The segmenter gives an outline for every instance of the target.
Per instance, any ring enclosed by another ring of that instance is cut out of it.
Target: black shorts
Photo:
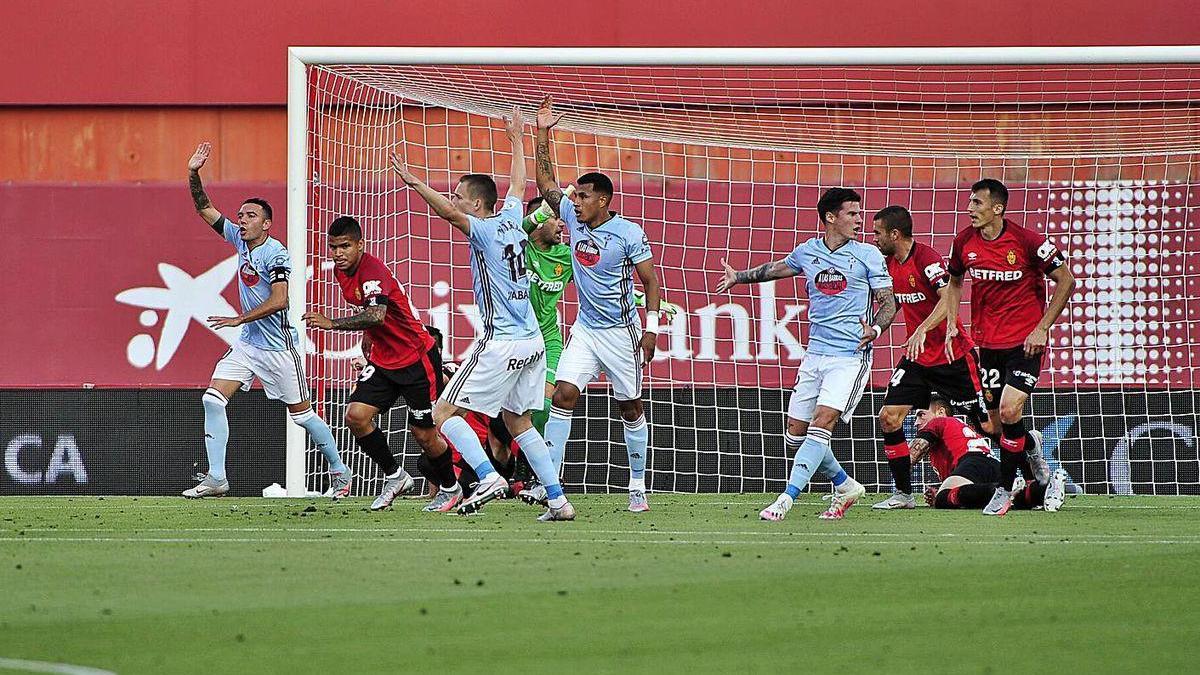
[[[388,369],[368,363],[360,375],[358,384],[350,397],[350,402],[362,403],[376,408],[382,412],[389,410],[402,396],[408,409],[408,426],[427,429],[433,428],[432,407],[443,389],[441,353],[436,346],[415,363],[400,369]]]
[[[969,452],[958,461],[951,473],[952,476],[959,476],[977,484],[1000,483],[1000,462],[990,455],[979,452]]]
[[[1026,356],[1023,345],[1007,349],[999,350],[979,348],[980,372],[986,404],[989,410],[999,409],[1002,390],[1007,385],[1028,394],[1032,393],[1040,377],[1045,351],[1032,357]]]
[[[987,409],[984,402],[977,357],[974,351],[968,351],[964,356],[949,364],[926,366],[915,363],[906,357],[901,360],[894,371],[883,401],[883,406],[910,406],[919,409],[928,407],[933,391],[949,400],[955,413],[980,421],[987,420]]]

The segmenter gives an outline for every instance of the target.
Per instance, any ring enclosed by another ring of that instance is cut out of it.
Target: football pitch
[[[0,498],[0,673],[31,660],[120,673],[475,672],[776,672],[801,669],[842,672],[1185,671],[1195,666],[1200,618],[1200,498],[1070,497],[1060,513],[1012,512],[1002,518],[943,511],[873,512],[871,494],[838,523],[818,520],[825,503],[806,493],[783,523],[760,522],[756,514],[774,495],[651,495],[651,513],[628,514],[623,494],[575,497],[580,519],[570,523],[534,523],[537,510],[515,501],[493,503],[475,517],[421,513],[422,501],[399,501],[391,511],[371,513],[366,497],[344,501],[94,497]]]

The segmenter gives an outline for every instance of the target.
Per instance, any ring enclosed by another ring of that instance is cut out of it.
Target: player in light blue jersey
[[[522,225],[526,173],[523,137],[524,120],[520,110],[515,108],[511,117],[504,120],[512,151],[509,192],[497,212],[498,191],[494,179],[483,174],[468,174],[459,181],[449,199],[426,185],[408,170],[402,158],[393,155],[393,168],[404,183],[413,189],[442,217],[467,237],[472,254],[471,263],[475,301],[483,317],[484,330],[473,353],[448,382],[432,413],[441,434],[454,446],[480,477],[476,489],[458,508],[459,514],[472,514],[493,498],[508,496],[508,483],[492,466],[475,432],[463,416],[469,410],[495,419],[499,414],[547,491],[549,508],[538,520],[573,520],[576,512],[563,493],[546,441],[532,425],[531,412],[542,407],[545,372],[545,345],[529,299],[529,281],[525,264],[525,248],[530,244]]]
[[[742,283],[757,283],[804,274],[809,302],[810,339],[789,404],[785,448],[795,456],[786,491],[759,514],[763,520],[781,521],[818,468],[832,479],[835,486],[830,508],[820,515],[825,519],[840,519],[866,489],[845,473],[830,449],[831,434],[839,418],[848,421],[864,392],[870,378],[872,342],[888,329],[897,311],[891,280],[883,256],[877,247],[857,241],[863,225],[860,196],[854,191],[836,187],[825,192],[817,207],[824,233],[801,244],[786,258],[737,273],[722,259],[726,272],[716,288],[720,293]]]
[[[183,493],[185,497],[195,498],[224,495],[230,489],[224,468],[229,430],[225,407],[238,389],[247,390],[257,377],[269,398],[280,400],[288,407],[290,418],[308,432],[317,448],[328,459],[331,475],[329,495],[338,500],[350,493],[351,473],[339,456],[337,446],[329,427],[312,409],[301,357],[297,349],[299,335],[288,319],[288,281],[293,267],[287,249],[268,234],[272,221],[272,209],[266,201],[258,198],[247,199],[238,211],[236,224],[222,215],[212,204],[204,189],[199,172],[211,154],[211,143],[200,144],[189,162],[189,183],[196,210],[202,219],[236,249],[239,258],[238,281],[242,314],[235,317],[209,317],[209,325],[215,329],[241,326],[241,337],[216,365],[209,387],[202,396],[205,418],[205,443],[209,466],[207,475],[199,484]]]
[[[555,178],[550,148],[550,130],[562,117],[553,112],[549,95],[538,111],[536,150],[537,184],[542,197],[562,218],[569,235],[579,312],[559,362],[546,435],[557,466],[561,467],[571,429],[572,415],[582,389],[602,373],[608,376],[621,412],[630,471],[628,509],[632,512],[648,511],[645,476],[649,434],[642,406],[642,371],[654,357],[659,326],[660,287],[647,237],[641,227],[609,210],[615,189],[610,178],[599,172],[586,173],[576,180],[576,191],[566,200]],[[633,274],[637,274],[645,291],[647,314],[644,331],[635,306]]]

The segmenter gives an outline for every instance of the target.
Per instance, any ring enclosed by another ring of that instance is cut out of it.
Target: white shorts
[[[616,399],[625,401],[640,399],[642,391],[642,352],[639,344],[642,334],[640,327],[633,326],[604,329],[593,329],[577,323],[571,329],[569,338],[560,359],[556,373],[556,381],[569,382],[582,391],[601,373],[605,374],[612,385]]]
[[[310,399],[301,357],[295,350],[275,351],[262,349],[238,340],[216,364],[211,378],[241,382],[243,390],[248,390],[256,376],[262,384],[267,397],[291,405]]]
[[[825,406],[839,411],[841,420],[848,422],[861,399],[870,378],[871,360],[869,356],[835,356],[807,354],[802,362],[788,408],[788,418],[809,422],[817,405]]]
[[[451,378],[440,398],[456,406],[494,418],[503,410],[518,414],[542,408],[545,391],[546,362],[543,338],[539,336],[523,340],[487,340],[480,342],[473,353]]]

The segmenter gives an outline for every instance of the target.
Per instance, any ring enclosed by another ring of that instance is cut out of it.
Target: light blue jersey
[[[223,216],[223,237],[236,248],[239,258],[238,280],[240,304],[244,313],[256,308],[269,298],[273,281],[287,281],[292,269],[289,252],[279,240],[269,237],[252,251],[239,235],[239,226]],[[258,348],[271,351],[283,351],[292,349],[300,343],[298,333],[288,320],[287,308],[279,312],[241,326],[241,340]]]
[[[822,237],[818,236],[799,245],[785,260],[787,265],[805,276],[809,300],[808,320],[811,326],[807,352],[812,354],[836,356],[854,356],[860,354],[857,347],[863,335],[861,320],[871,322],[874,315],[872,290],[891,288],[892,282],[883,256],[877,247],[853,239],[834,250],[830,250]]]
[[[540,336],[540,329],[529,300],[529,281],[525,266],[525,249],[530,243],[522,226],[523,206],[519,197],[505,197],[502,208],[497,215],[484,219],[468,216],[470,224],[469,239],[472,253],[471,264],[474,297],[484,322],[484,339],[519,340]]]
[[[642,228],[618,215],[614,215],[598,227],[592,229],[579,221],[573,201],[563,198],[560,207],[560,214],[568,232],[572,254],[574,277],[579,303],[578,322],[589,328],[602,329],[639,325],[639,318],[635,309],[633,276],[634,266],[652,257],[648,240]]]

